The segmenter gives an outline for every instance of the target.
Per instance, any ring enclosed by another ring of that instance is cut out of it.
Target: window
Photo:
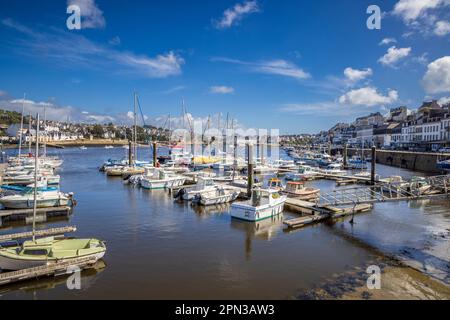
[[[36,255],[34,256],[41,255],[47,255],[47,250],[45,249],[25,249],[23,253],[25,255]]]

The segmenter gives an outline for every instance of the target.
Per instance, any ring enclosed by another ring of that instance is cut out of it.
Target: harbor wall
[[[443,157],[443,155],[438,153],[426,153],[405,151],[377,150],[376,162],[381,164],[386,165],[418,171],[433,173],[441,173],[441,170],[437,166],[437,161]],[[348,148],[348,156],[361,155],[361,149],[352,149]],[[371,149],[365,149],[364,152],[365,157],[370,157],[371,153]]]

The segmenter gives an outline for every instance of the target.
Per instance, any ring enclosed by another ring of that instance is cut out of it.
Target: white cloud
[[[372,69],[371,68],[367,68],[362,70],[354,69],[350,67],[349,67],[344,70],[344,74],[347,80],[348,80],[353,83],[357,82],[366,78],[372,75],[373,73]]]
[[[446,21],[438,21],[436,24],[434,31],[435,34],[439,36],[444,36],[450,33],[450,22]]]
[[[104,28],[106,24],[105,17],[104,19],[103,13],[98,7],[95,2],[95,0],[68,0],[66,5],[75,5],[79,6],[81,15],[81,28]]]
[[[209,91],[210,93],[215,94],[230,94],[235,92],[234,88],[225,86],[212,86]]]
[[[250,71],[259,73],[268,74],[272,74],[284,76],[299,79],[307,79],[311,77],[311,75],[293,63],[285,60],[280,59],[274,60],[255,62],[248,62],[235,59],[224,58],[220,57],[221,58],[213,58],[212,61],[217,61],[243,65],[248,67]]]
[[[396,43],[397,42],[396,39],[392,38],[385,38],[378,44],[381,45],[388,45],[392,43]]]
[[[264,62],[258,65],[254,66],[254,70],[261,73],[272,74],[295,78],[298,79],[305,79],[310,78],[310,74],[295,65],[295,64],[285,60],[273,60]]]
[[[117,46],[121,44],[121,40],[119,36],[117,36],[113,37],[113,38],[109,40],[109,44],[114,45],[112,46]]]
[[[126,118],[133,119],[134,119],[134,112],[130,111],[128,111],[126,115],[128,117]]]
[[[239,3],[228,9],[224,11],[222,18],[214,23],[216,28],[220,29],[224,29],[229,28],[243,19],[247,15],[254,13],[259,12],[259,8],[258,4],[256,0],[246,1],[241,4]]]
[[[442,106],[446,105],[450,103],[450,97],[443,97],[439,99],[438,102],[441,106]]]
[[[435,9],[441,6],[449,3],[448,0],[401,0],[394,6],[393,14],[398,16],[402,18],[404,22],[408,24],[419,18],[426,16],[427,12],[432,9]]]
[[[186,86],[176,86],[174,87],[173,87],[169,89],[162,92],[161,93],[165,95],[168,95],[176,92],[181,91],[186,89]]]
[[[52,33],[41,32],[33,31],[17,23],[10,19],[4,19],[1,23],[20,32],[26,37],[21,38],[17,37],[11,45],[13,49],[19,54],[25,55],[31,59],[38,57],[50,61],[52,64],[59,63],[64,67],[88,67],[96,70],[100,69],[109,73],[113,70],[118,73],[124,73],[135,74],[149,78],[164,78],[181,74],[184,59],[172,51],[152,57],[144,55],[139,55],[129,52],[117,50],[91,41],[83,36],[76,33],[65,31],[52,29]]]
[[[383,95],[377,92],[376,88],[370,87],[366,87],[358,89],[352,90],[346,93],[339,98],[339,102],[342,104],[357,105],[371,106],[380,105],[390,104],[398,100],[398,92],[394,90],[390,90],[387,96],[383,96]]]
[[[423,78],[423,85],[427,93],[432,94],[450,92],[450,56],[445,56],[432,62],[428,65],[427,70]]]
[[[380,63],[386,66],[394,66],[397,62],[406,57],[410,54],[411,50],[411,48],[410,47],[406,48],[396,48],[395,46],[391,46],[388,50],[386,54],[378,60]]]

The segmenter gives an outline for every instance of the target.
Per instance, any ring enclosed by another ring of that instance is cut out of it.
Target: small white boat
[[[300,166],[297,172],[292,173],[288,173],[285,178],[286,180],[299,181],[307,180],[312,179],[317,176],[321,173],[316,169],[310,166],[305,165],[301,165],[303,166]]]
[[[67,206],[71,200],[72,195],[66,194],[61,192],[57,190],[52,190],[48,191],[37,191],[37,208],[45,208],[63,206]],[[5,208],[10,209],[29,209],[33,208],[34,198],[34,187],[32,189],[23,194],[19,194],[6,196],[0,198],[0,202]]]
[[[177,187],[181,186],[186,182],[186,178],[182,176],[174,175],[168,173],[161,169],[156,168],[153,173],[152,176],[148,177],[142,178],[140,182],[140,186],[145,189],[151,189],[149,190],[157,189],[161,189]]]
[[[81,145],[80,150],[87,150],[87,147],[83,146],[82,147]]]
[[[104,149],[114,149],[114,146],[108,145],[109,146],[105,146]]]
[[[347,171],[341,169],[342,167],[342,165],[338,163],[333,163],[329,165],[324,169],[320,170],[320,172],[329,175],[341,176],[347,174]]]
[[[232,204],[231,217],[239,219],[254,222],[276,216],[282,213],[284,204],[287,198],[286,196],[281,195],[277,190],[267,189],[254,189],[250,200],[243,202],[236,202]]]
[[[198,181],[196,185],[192,188],[189,189],[185,188],[181,189],[178,195],[179,196],[184,200],[188,201],[192,200],[198,195],[212,191],[216,191],[216,190],[221,187],[215,183],[213,179],[204,177],[198,177]]]
[[[239,192],[236,188],[229,187],[223,186],[207,192],[201,193],[195,196],[194,202],[205,206],[222,204],[231,202],[237,199]]]

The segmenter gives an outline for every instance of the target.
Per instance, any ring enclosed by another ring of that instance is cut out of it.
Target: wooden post
[[[343,160],[344,168],[346,168],[348,164],[348,146],[347,142],[344,146],[343,156]]]
[[[248,156],[248,167],[247,171],[248,171],[247,191],[247,195],[250,199],[252,193],[253,185],[253,179],[254,181],[253,172],[254,168],[253,149],[253,145],[249,143],[247,144]]]
[[[130,167],[133,163],[133,156],[132,154],[133,150],[132,143],[133,142],[129,141],[129,148],[128,153],[129,161],[129,165]]]
[[[233,167],[233,171],[232,180],[234,181],[237,168],[238,161],[237,160],[237,151],[238,145],[237,140],[238,138],[235,134],[234,139],[234,145],[233,156],[234,158],[233,163],[234,161]]]
[[[371,184],[374,185],[375,183],[375,174],[376,156],[376,147],[374,146],[372,146],[371,153]]]
[[[157,161],[157,143],[155,142],[153,142],[153,165],[156,169]]]

